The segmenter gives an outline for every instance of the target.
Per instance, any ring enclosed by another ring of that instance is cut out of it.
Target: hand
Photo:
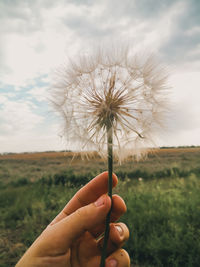
[[[58,215],[42,233],[27,251],[17,264],[16,267],[100,267],[101,249],[103,242],[103,238],[99,238],[104,231],[105,225],[105,219],[107,214],[111,207],[111,200],[107,195],[108,172],[104,172],[96,177],[85,186],[77,192]],[[121,223],[114,223],[126,210],[126,206],[123,200],[117,194],[112,196],[113,204],[111,216],[110,232],[108,244],[108,256],[106,260],[106,267],[126,267],[130,266],[130,261],[128,253],[121,248],[124,243],[129,237],[129,231],[125,224]],[[117,185],[117,178],[113,173],[113,187]]]

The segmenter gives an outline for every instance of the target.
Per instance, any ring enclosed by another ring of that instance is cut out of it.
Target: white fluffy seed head
[[[113,129],[113,148],[115,156],[121,161],[132,155],[138,159],[147,152],[148,148],[155,146],[154,141],[154,135],[158,130],[164,126],[164,121],[167,109],[167,76],[164,70],[155,60],[152,55],[148,56],[134,55],[129,47],[121,46],[113,46],[109,48],[101,47],[89,54],[84,54],[73,60],[70,60],[68,65],[63,65],[57,72],[57,76],[51,90],[51,101],[56,109],[61,115],[63,119],[63,135],[69,143],[80,150],[96,150],[103,156],[105,155],[107,138],[106,135],[106,126],[111,125]]]

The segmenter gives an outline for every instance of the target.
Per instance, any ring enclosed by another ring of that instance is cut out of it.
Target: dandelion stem
[[[112,181],[113,163],[113,134],[112,127],[111,125],[107,125],[107,139],[108,165],[108,177],[109,175],[108,184],[108,194],[112,202]],[[105,261],[107,254],[107,247],[110,229],[110,225],[109,227],[110,221],[112,207],[112,203],[111,205],[111,208],[107,215],[105,225],[104,242],[102,250],[102,253],[100,267],[105,267]]]

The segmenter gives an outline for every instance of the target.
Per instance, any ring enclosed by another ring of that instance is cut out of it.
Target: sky
[[[52,110],[48,102],[48,98],[53,71],[64,62],[67,56],[73,56],[97,43],[113,39],[128,41],[133,48],[140,47],[157,55],[161,61],[169,69],[169,84],[171,88],[170,98],[171,110],[169,115],[168,128],[159,138],[158,145],[163,146],[177,146],[200,145],[200,27],[200,0],[111,0],[15,0],[0,0],[0,153],[7,152],[18,152],[60,150],[71,149],[66,146],[60,135],[60,119]]]

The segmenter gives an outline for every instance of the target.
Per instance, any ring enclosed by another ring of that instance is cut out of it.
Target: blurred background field
[[[131,257],[134,266],[148,267],[153,266],[199,266],[200,262],[200,148],[175,148],[161,149],[157,153],[151,154],[143,161],[138,162],[126,161],[122,166],[115,164],[114,169],[119,179],[119,183],[114,192],[122,196],[125,200],[128,210],[121,220],[127,224],[130,230],[130,238],[125,247]],[[106,170],[106,165],[100,158],[96,157],[90,160],[81,160],[79,153],[72,161],[73,154],[69,152],[50,152],[46,153],[10,154],[0,156],[0,267],[6,267],[13,266],[38,235],[63,207],[76,191],[100,172]]]

